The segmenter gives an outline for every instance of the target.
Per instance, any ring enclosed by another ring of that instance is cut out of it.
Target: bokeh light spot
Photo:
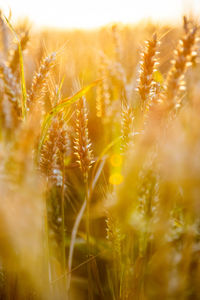
[[[110,184],[114,185],[118,185],[122,183],[123,181],[123,176],[119,173],[115,173],[111,174],[111,175],[109,179]]]
[[[110,159],[110,162],[113,167],[120,167],[122,164],[122,156],[119,154],[113,154]]]

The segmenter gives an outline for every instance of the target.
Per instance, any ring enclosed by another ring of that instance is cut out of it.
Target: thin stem
[[[49,236],[48,216],[48,208],[47,204],[48,194],[48,179],[47,177],[46,186],[45,199],[44,216],[44,225],[45,243],[45,253],[47,262],[48,274],[48,281],[50,289],[50,292],[52,292],[51,288],[52,276],[51,270],[50,253]]]
[[[85,186],[86,210],[86,241],[87,245],[88,259],[90,258],[90,222],[90,205],[89,196],[88,179],[88,174],[86,174],[85,179]],[[90,263],[89,261],[87,265],[88,275],[88,299],[91,300],[93,299],[92,290],[92,283],[91,272]]]
[[[85,211],[86,205],[86,201],[85,199],[78,214],[74,225],[73,228],[71,236],[71,240],[69,252],[68,265],[68,275],[67,286],[68,292],[70,288],[71,276],[72,267],[73,255],[75,243],[78,229],[84,213]]]
[[[65,177],[64,160],[64,156],[62,159],[62,179],[61,196],[61,205],[62,223],[62,254],[62,258],[64,273],[65,274],[66,267],[65,250],[65,219],[64,202],[64,191]],[[66,287],[66,274],[64,277],[64,284]]]
[[[76,218],[72,231],[71,238],[70,246],[69,250],[68,265],[67,290],[69,294],[70,287],[71,277],[72,268],[73,256],[76,238],[79,226],[82,219],[85,211],[86,209],[86,198],[85,198],[83,203]],[[93,191],[99,178],[105,163],[105,158],[100,164],[98,169],[95,168],[95,173],[94,171],[92,182],[90,186],[90,188],[88,188],[88,195],[89,201],[90,201],[92,194]],[[99,160],[97,163],[99,163],[100,159]]]

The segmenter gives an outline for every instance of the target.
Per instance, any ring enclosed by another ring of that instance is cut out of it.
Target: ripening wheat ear
[[[122,264],[123,244],[123,234],[119,220],[109,212],[107,213],[106,224],[106,230],[107,234],[106,237],[110,244],[112,251],[112,269],[108,271],[112,272],[112,270],[114,272],[109,274],[113,276],[113,280],[115,284],[115,293],[117,297],[121,293],[120,288],[121,290],[121,284]],[[122,298],[125,299],[129,299],[127,298]]]
[[[122,139],[122,143],[121,148],[122,152],[125,152],[128,148],[130,144],[133,131],[133,120],[134,120],[132,108],[127,104],[122,104],[122,118],[121,125]]]
[[[86,101],[85,97],[81,97],[76,106],[76,137],[74,142],[75,146],[74,147],[76,151],[75,154],[77,158],[77,163],[78,161],[79,165],[84,177],[84,180],[87,181],[88,175],[89,170],[93,162],[93,157],[91,147],[91,142],[89,138],[88,129],[88,115],[86,105]]]
[[[117,256],[118,259],[121,255],[121,246],[122,234],[120,229],[120,225],[117,219],[114,217],[109,213],[107,213],[106,224],[107,225],[106,232],[107,234],[106,238],[113,244],[113,250]]]
[[[166,79],[165,94],[166,100],[168,101],[167,105],[169,106],[169,109],[175,107],[178,102],[177,98],[180,96],[180,92],[181,90],[185,90],[185,86],[184,75],[187,69],[191,64],[192,58],[195,53],[193,52],[193,48],[196,42],[196,38],[197,28],[195,25],[192,29],[189,28],[187,19],[184,16],[184,28],[185,34],[182,39],[180,39],[177,47],[175,51],[174,52],[174,58],[172,61],[172,66],[168,74],[167,81]]]
[[[66,126],[65,122],[62,116],[60,116],[60,117],[58,120],[59,125],[59,129],[57,141],[57,146],[58,150],[57,157],[57,164],[60,170],[62,171],[64,167],[64,159],[66,154],[70,152],[70,142],[69,137],[68,130]]]
[[[144,110],[146,103],[149,99],[148,98],[150,94],[151,89],[154,82],[153,77],[153,75],[156,70],[156,66],[158,65],[157,56],[157,47],[159,43],[157,39],[157,35],[155,34],[154,33],[152,40],[150,40],[146,41],[146,46],[142,55],[141,61],[140,64],[140,75],[139,79],[138,88],[137,89],[140,95],[142,108]]]
[[[5,95],[7,95],[9,102],[12,104],[16,111],[19,116],[21,111],[19,101],[21,93],[20,87],[16,80],[15,76],[12,73],[11,69],[7,66],[4,64],[0,64],[0,77],[1,77],[3,82],[4,90]]]
[[[32,85],[28,94],[27,101],[29,107],[32,107],[35,102],[41,99],[44,94],[46,87],[48,78],[50,71],[54,65],[56,56],[56,54],[55,52],[50,55],[44,58],[40,66],[38,71],[34,76],[33,80]]]
[[[115,51],[116,61],[121,62],[122,58],[122,45],[120,37],[119,28],[116,23],[112,27],[112,33],[115,49]]]
[[[127,93],[126,89],[127,81],[126,71],[125,70],[122,63],[123,53],[121,37],[119,29],[119,26],[115,24],[115,25],[112,26],[112,33],[114,45],[115,53],[115,60],[112,64],[110,71],[111,76],[113,76],[117,82],[118,88],[121,95],[119,96],[123,95],[123,97],[127,98]]]
[[[64,120],[60,117],[60,118],[56,117],[52,122],[52,123],[49,129],[46,141],[45,141],[41,150],[40,168],[43,173],[50,177],[53,175],[53,168],[56,168],[61,170],[62,172],[64,156],[69,149],[69,143],[67,129],[66,129]]]
[[[99,73],[99,78],[103,79],[99,84],[97,87],[97,94],[96,105],[97,117],[104,119],[104,120],[108,118],[109,114],[110,102],[110,97],[108,79],[108,72],[107,65],[105,61],[105,58],[103,54],[100,54]]]
[[[51,126],[49,129],[48,135],[46,140],[41,150],[40,167],[41,171],[49,178],[53,175],[53,168],[55,167],[56,161],[57,141],[58,137],[59,125],[56,119],[52,121]]]

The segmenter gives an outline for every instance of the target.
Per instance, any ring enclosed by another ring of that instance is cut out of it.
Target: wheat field
[[[149,22],[142,22],[134,26],[114,24],[93,30],[35,30],[27,20],[13,24],[11,17],[6,18],[2,12],[0,18],[0,255],[0,300],[101,300],[113,300],[200,299],[200,79],[199,24],[193,17],[183,17],[182,26],[163,25],[159,26]]]

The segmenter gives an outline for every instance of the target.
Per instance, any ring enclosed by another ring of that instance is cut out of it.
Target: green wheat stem
[[[46,185],[45,201],[44,212],[44,224],[45,242],[45,250],[46,258],[48,273],[48,280],[50,291],[51,293],[51,288],[52,288],[51,284],[52,280],[51,266],[50,257],[50,250],[49,237],[49,233],[48,216],[48,208],[47,204],[48,192],[48,180],[47,178]]]
[[[64,275],[66,272],[66,266],[65,249],[65,218],[64,203],[65,205],[64,198],[64,193],[65,175],[64,158],[63,156],[62,159],[62,179],[61,196],[61,205],[62,223],[62,257],[63,265]],[[64,277],[64,284],[66,287],[66,274]]]
[[[91,253],[90,244],[90,206],[89,195],[88,178],[88,174],[85,174],[85,188],[86,206],[86,236],[87,252],[88,260],[90,257],[90,251]],[[92,283],[91,268],[90,263],[89,261],[87,265],[88,277],[88,299],[91,300],[93,299],[92,290]]]

